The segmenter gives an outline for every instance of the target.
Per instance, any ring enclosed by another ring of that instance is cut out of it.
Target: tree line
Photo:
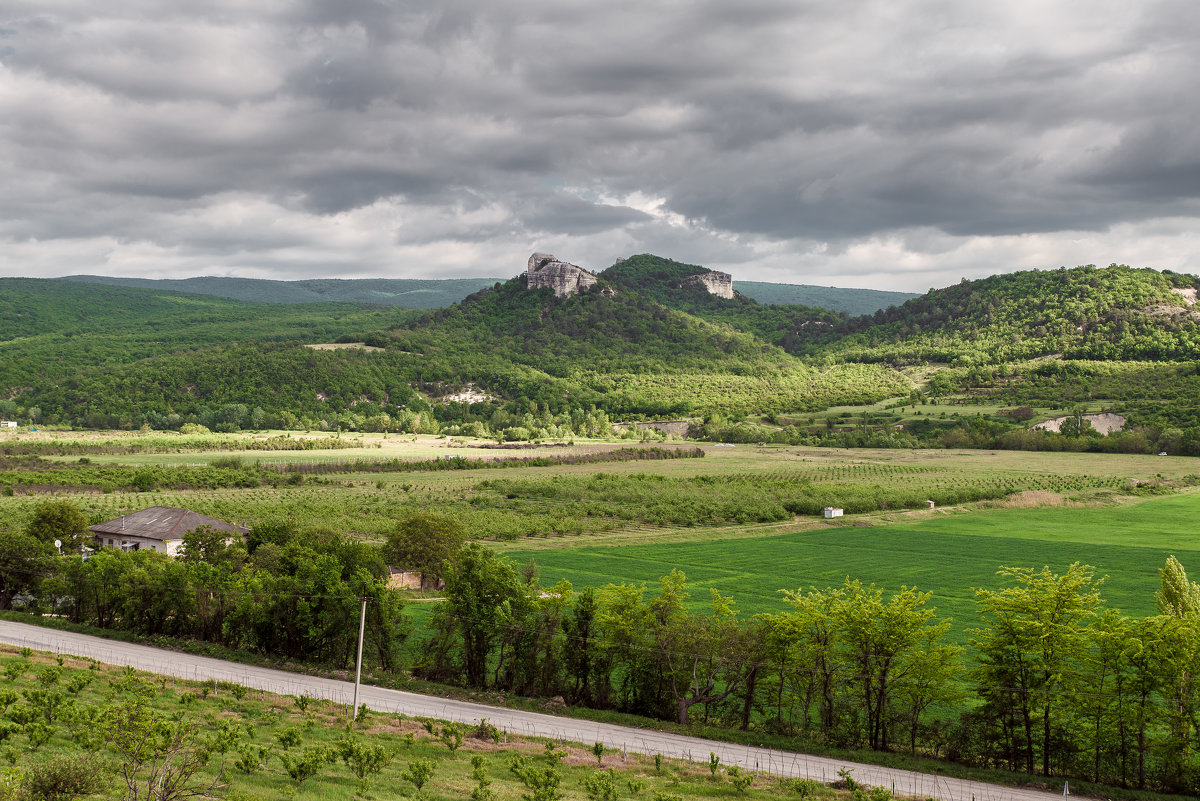
[[[1004,588],[977,591],[979,617],[970,634],[970,651],[947,640],[949,621],[937,618],[929,593],[906,587],[892,593],[848,578],[841,587],[782,591],[783,611],[739,617],[732,599],[711,589],[702,607],[691,603],[684,574],[664,576],[655,591],[625,583],[576,591],[566,582],[544,589],[526,572],[477,545],[468,545],[446,571],[446,603],[436,614],[417,674],[440,681],[540,696],[561,695],[570,702],[687,723],[698,718],[716,725],[769,731],[835,746],[931,754],[978,766],[1086,779],[1129,787],[1195,792],[1200,769],[1195,751],[1200,711],[1200,589],[1172,556],[1162,568],[1157,615],[1133,619],[1103,605],[1099,580],[1087,565],[1072,564],[1061,575],[1048,569],[1001,568]]]

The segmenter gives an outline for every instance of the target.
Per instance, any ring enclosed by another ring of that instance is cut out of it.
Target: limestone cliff
[[[681,286],[699,285],[704,287],[710,294],[726,299],[733,299],[734,294],[731,274],[714,271],[708,271],[688,276],[682,281]]]
[[[563,297],[584,291],[596,284],[598,279],[591,273],[575,265],[557,260],[553,255],[544,253],[533,253],[527,262],[526,284],[528,289],[549,288],[553,291],[556,297]]]

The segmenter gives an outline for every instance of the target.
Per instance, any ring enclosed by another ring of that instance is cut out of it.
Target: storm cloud
[[[1200,8],[1193,3],[1047,0],[984,4],[922,0],[633,2],[428,0],[210,2],[200,9],[149,1],[8,0],[0,14],[0,275],[52,276],[82,272],[153,277],[236,275],[273,278],[511,276],[536,249],[600,270],[626,254],[649,252],[730,271],[736,278],[914,290],[1016,268],[1116,262],[1194,272],[1200,271],[1200,105],[1191,86],[1200,69]]]

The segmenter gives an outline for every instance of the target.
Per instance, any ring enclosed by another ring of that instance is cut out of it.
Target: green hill
[[[423,314],[347,304],[254,304],[198,295],[60,281],[13,279],[2,284],[4,326],[0,330],[0,389],[13,407],[38,408],[41,418],[104,428],[193,418],[210,422],[232,416],[242,420],[256,407],[276,417],[284,413],[316,421],[347,414],[400,416],[431,412],[448,421],[489,416],[497,408],[530,409],[559,414],[594,407],[619,416],[770,412],[821,408],[832,403],[868,402],[908,387],[906,379],[882,367],[849,365],[817,370],[751,333],[665,306],[634,290],[601,291],[608,283],[584,295],[557,299],[547,290],[527,292],[520,278],[475,294],[456,305]],[[437,400],[471,386],[490,399],[473,405]],[[366,341],[372,347],[315,351],[308,344]]]
[[[41,279],[0,279],[0,396],[24,407],[38,407],[42,418],[82,422],[90,417],[99,426],[118,420],[144,419],[147,414],[184,413],[210,403],[233,402],[282,409],[295,395],[279,388],[257,389],[272,373],[250,370],[246,359],[287,352],[318,359],[350,361],[354,355],[315,353],[302,345],[343,341],[361,341],[369,333],[416,316],[417,312],[330,303],[299,305],[252,304],[209,296]],[[305,373],[294,363],[287,379],[302,386]],[[219,365],[220,375],[211,375],[204,365]]]
[[[997,275],[933,291],[898,306],[835,326],[806,351],[848,359],[895,363],[948,362],[966,364],[994,364],[1048,356],[1070,359],[1129,360],[1187,360],[1200,356],[1200,310],[1192,308],[1182,292],[1200,287],[1200,277],[1113,265],[1103,269],[1090,265],[1069,269],[1024,271]]]
[[[528,291],[521,276],[467,296],[456,305],[423,312],[376,305],[253,303],[188,293],[57,280],[0,279],[0,399],[0,415],[36,408],[40,419],[100,427],[177,425],[182,419],[235,428],[252,418],[286,424],[359,426],[372,416],[411,421],[419,414],[454,426],[486,421],[505,428],[530,415],[570,415],[595,409],[617,418],[801,413],[922,393],[938,398],[967,393],[1005,403],[1060,408],[1063,402],[1121,401],[1143,422],[1192,426],[1200,417],[1193,363],[1200,353],[1200,312],[1189,304],[1198,278],[1120,266],[1014,273],[961,283],[860,318],[810,306],[764,306],[740,294],[723,300],[684,280],[706,269],[646,254],[626,260],[601,273],[599,285],[581,294],[556,299],[549,290]],[[327,343],[366,343],[366,347],[313,349]],[[897,371],[897,366],[916,366],[917,384]],[[908,421],[904,432],[924,430]]]
[[[791,352],[802,351],[810,331],[826,330],[844,323],[846,319],[843,314],[824,308],[797,305],[763,306],[737,290],[742,284],[735,281],[735,292],[732,300],[711,295],[703,286],[685,281],[690,277],[713,271],[697,265],[689,265],[649,254],[641,254],[624,260],[604,271],[601,276],[617,285],[636,291],[670,307],[682,310],[715,323],[723,323]]]
[[[524,397],[552,410],[567,404],[594,404],[619,415],[669,415],[718,411],[743,414],[752,411],[778,411],[791,406],[810,409],[855,398],[884,397],[885,392],[907,387],[907,381],[890,371],[844,366],[834,372],[817,370],[749,332],[660,304],[647,294],[609,283],[607,271],[591,292],[557,299],[547,290],[527,291],[520,278],[470,297],[455,307],[434,312],[416,323],[393,330],[391,347],[423,356],[428,366],[442,365],[437,381],[470,381],[498,390],[506,397]]]

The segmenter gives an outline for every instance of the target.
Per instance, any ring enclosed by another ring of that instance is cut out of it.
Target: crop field
[[[138,492],[129,483],[146,465],[110,465],[104,460],[129,457],[150,462],[162,456],[153,452],[75,457],[60,453],[59,469],[35,472],[23,465],[0,472],[0,483],[13,490],[12,497],[0,497],[0,525],[20,526],[47,495],[70,498],[96,523],[152,505],[178,506],[248,525],[266,521],[290,521],[300,528],[318,528],[376,540],[406,514],[430,508],[459,518],[473,537],[496,540],[618,536],[628,540],[689,539],[698,531],[707,539],[752,535],[755,526],[795,531],[816,525],[824,505],[842,506],[851,514],[900,514],[905,510],[922,509],[930,498],[941,508],[1001,501],[1012,496],[1094,503],[1114,500],[1157,483],[1173,486],[1194,483],[1192,460],[1141,456],[964,451],[839,450],[768,446],[705,446],[703,458],[544,466],[381,472],[355,471],[361,454],[382,452],[372,448],[282,452],[302,458],[318,452],[336,472],[279,473],[261,469],[261,459],[240,459],[247,450],[235,441],[227,449],[170,454],[186,459],[206,458],[208,466],[233,458],[235,466],[225,487],[197,481],[188,489],[189,474],[172,473],[171,485]],[[569,448],[552,447],[511,449],[461,448],[452,440],[398,440],[389,445],[391,458],[428,462],[430,455],[493,458],[591,453],[618,445],[589,442]]]
[[[1103,592],[1110,603],[1133,613],[1149,611],[1159,568],[1170,552],[1200,572],[1200,537],[1193,534],[1200,496],[1190,491],[1200,470],[1190,458],[1133,455],[927,450],[846,450],[772,446],[704,446],[703,458],[405,472],[355,471],[363,455],[418,461],[463,455],[482,459],[586,453],[619,447],[615,442],[496,450],[445,438],[313,435],[316,450],[254,451],[277,434],[199,438],[128,434],[92,435],[40,432],[0,438],[0,445],[20,449],[52,441],[61,471],[77,481],[90,470],[133,474],[166,458],[212,462],[239,458],[249,467],[281,454],[299,459],[318,457],[338,472],[287,475],[288,481],[267,483],[258,477],[278,474],[256,467],[239,484],[207,489],[161,487],[140,492],[124,487],[82,492],[78,487],[22,483],[30,473],[19,465],[0,472],[0,526],[20,527],[47,496],[73,500],[94,523],[154,505],[177,506],[242,524],[289,521],[302,530],[325,530],[378,541],[411,511],[432,510],[458,517],[472,537],[488,540],[517,559],[537,558],[545,583],[568,577],[575,585],[653,581],[678,566],[700,590],[710,586],[734,597],[745,614],[778,609],[778,590],[840,584],[847,575],[893,589],[905,584],[933,591],[941,614],[954,617],[959,633],[971,623],[974,587],[992,586],[999,565],[1064,566],[1082,560],[1110,577]],[[824,505],[842,506],[848,514],[832,526],[819,515]]]
[[[610,449],[619,445],[605,442],[556,443],[549,446],[528,443],[500,446],[475,440],[431,436],[365,433],[345,434],[321,432],[304,433],[273,431],[248,435],[187,435],[122,433],[118,432],[97,435],[93,432],[41,432],[0,435],[0,453],[12,452],[42,456],[50,461],[71,462],[84,454],[94,463],[124,466],[200,466],[231,457],[267,465],[310,463],[376,462],[397,459],[420,460],[456,456],[474,459],[496,459],[546,452],[549,447],[557,455],[583,454]]]
[[[894,591],[905,585],[931,591],[940,616],[953,618],[953,637],[964,642],[975,617],[974,589],[999,586],[994,572],[1000,566],[1052,567],[1059,572],[1077,560],[1094,566],[1098,575],[1108,577],[1101,591],[1108,605],[1139,615],[1154,613],[1153,595],[1159,584],[1158,570],[1172,553],[1194,571],[1200,571],[1200,536],[1194,524],[1200,513],[1200,493],[1191,492],[1119,506],[1036,508],[1003,508],[960,514],[927,516],[918,522],[869,527],[834,521],[806,531],[739,539],[627,545],[616,547],[566,547],[533,551],[513,549],[509,555],[520,563],[535,558],[544,585],[566,578],[576,586],[645,582],[652,591],[659,577],[677,568],[687,574],[694,601],[706,602],[708,587],[734,597],[743,615],[783,610],[778,591],[838,586],[849,576]]]

